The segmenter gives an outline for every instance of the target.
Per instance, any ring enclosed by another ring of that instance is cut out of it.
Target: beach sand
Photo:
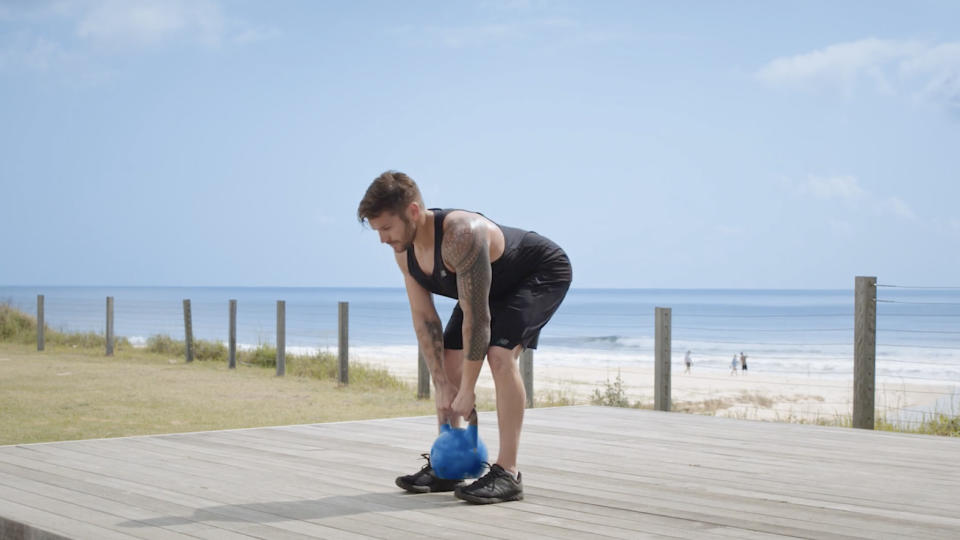
[[[848,423],[852,413],[853,389],[852,379],[773,374],[754,371],[732,375],[729,370],[711,370],[694,366],[690,374],[684,374],[682,361],[672,365],[671,390],[672,410],[755,420],[805,422]],[[534,360],[534,391],[536,402],[548,404],[563,401],[588,405],[597,390],[602,394],[620,378],[623,395],[632,403],[638,402],[644,407],[652,407],[654,396],[654,371],[652,365],[648,367],[605,365],[601,366],[582,366],[560,365]],[[960,396],[960,387],[947,383],[922,384],[877,380],[875,406],[879,417],[893,423],[917,422],[934,411],[958,414],[957,401]],[[417,359],[408,360],[394,356],[369,354],[351,359],[386,369],[391,373],[415,384],[417,380]],[[477,384],[478,400],[493,399],[493,381],[486,365]]]

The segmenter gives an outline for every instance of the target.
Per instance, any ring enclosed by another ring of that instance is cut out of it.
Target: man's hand
[[[452,410],[453,414],[467,419],[475,406],[475,392],[471,389],[461,388],[452,403]]]
[[[439,418],[444,419],[454,425],[455,413],[452,408],[452,404],[457,394],[457,387],[451,383],[436,385],[436,396],[435,400]]]

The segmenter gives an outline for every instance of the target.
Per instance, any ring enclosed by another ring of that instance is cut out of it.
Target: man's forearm
[[[485,357],[490,344],[490,321],[488,307],[485,304],[475,310],[476,313],[469,317],[465,315],[465,319],[462,330],[463,334],[463,340],[465,347],[465,359],[471,362],[482,363]]]
[[[446,372],[444,371],[442,363],[443,353],[443,329],[442,324],[438,318],[434,320],[425,320],[415,324],[415,329],[420,349],[424,357],[425,362],[430,372],[435,385],[443,384],[447,382]]]

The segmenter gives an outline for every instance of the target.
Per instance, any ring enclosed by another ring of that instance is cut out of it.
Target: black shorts
[[[514,290],[499,297],[490,299],[491,328],[490,345],[512,349],[520,344],[529,349],[536,349],[540,332],[558,308],[567,293],[571,282],[567,279],[556,279],[545,273],[537,273],[525,279]],[[443,340],[445,349],[463,350],[462,332],[463,312],[458,301],[445,327]]]

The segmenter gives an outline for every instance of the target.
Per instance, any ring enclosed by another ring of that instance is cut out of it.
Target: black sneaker
[[[456,488],[454,493],[457,498],[476,504],[487,504],[523,500],[522,476],[519,472],[516,479],[498,464],[493,464],[488,473],[471,484],[466,486]]]
[[[430,463],[429,454],[422,454],[422,457],[428,461],[418,472],[410,475],[401,476],[396,478],[396,485],[401,488],[409,492],[414,493],[447,492],[452,491],[463,484],[463,480],[449,480],[439,478],[434,472]]]

